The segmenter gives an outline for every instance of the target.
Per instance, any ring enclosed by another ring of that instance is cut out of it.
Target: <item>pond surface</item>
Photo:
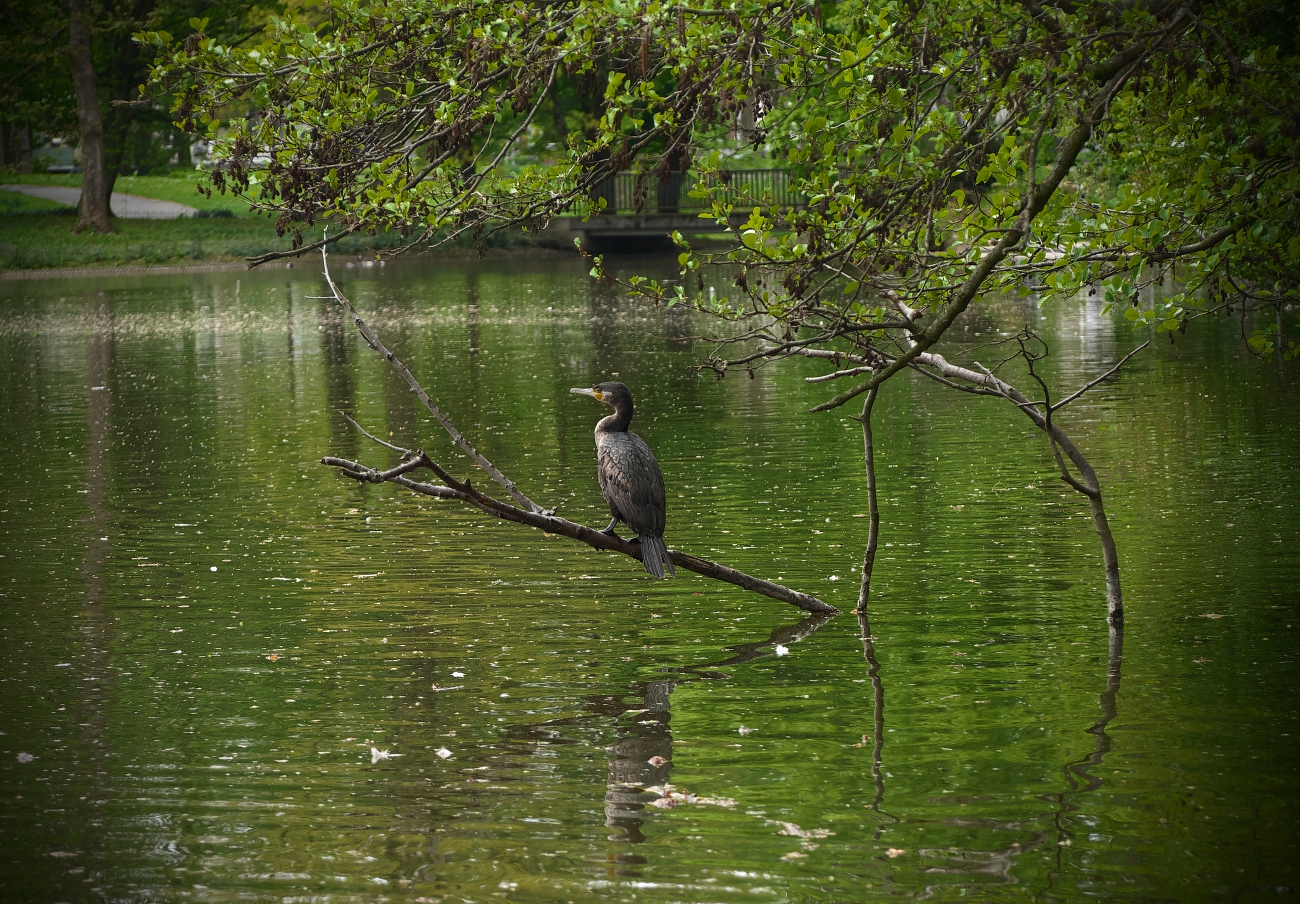
[[[1300,464],[1295,369],[1250,358],[1232,326],[1196,325],[1060,416],[1099,470],[1121,554],[1128,618],[1124,637],[1108,634],[1099,548],[1083,500],[1056,479],[1048,447],[1014,409],[905,375],[885,388],[876,415],[883,523],[868,638],[853,613],[867,512],[856,410],[807,415],[830,391],[802,380],[830,368],[803,360],[717,381],[689,370],[708,353],[710,323],[638,306],[593,287],[578,260],[522,258],[338,268],[340,284],[463,431],[533,498],[582,523],[604,526],[591,431],[602,407],[567,390],[617,378],[633,388],[637,429],[659,455],[669,490],[669,544],[817,595],[845,611],[829,620],[688,573],[657,583],[635,562],[389,486],[356,485],[317,463],[326,454],[390,466],[392,456],[348,428],[340,410],[394,443],[426,448],[457,474],[472,470],[406,388],[327,301],[315,269],[0,283],[0,897],[7,901],[855,901],[879,898],[1033,900],[1268,900],[1295,894],[1299,856]],[[1007,300],[967,319],[960,329],[972,347],[1032,322],[1053,342],[1052,377],[1064,388],[1101,371],[1140,339],[1093,303],[1047,308]]]

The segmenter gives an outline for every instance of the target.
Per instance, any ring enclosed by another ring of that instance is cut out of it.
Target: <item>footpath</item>
[[[179,203],[123,193],[114,192],[110,201],[111,210],[117,217],[133,219],[174,219],[193,216],[198,212],[196,208]],[[80,202],[81,188],[60,186],[25,184],[0,185],[0,188],[74,207]]]

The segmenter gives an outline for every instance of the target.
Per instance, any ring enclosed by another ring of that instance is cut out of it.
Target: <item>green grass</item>
[[[0,190],[0,217],[19,215],[42,214],[47,215],[65,212],[70,213],[73,209],[67,206],[45,199],[30,197],[14,191]]]
[[[0,189],[0,269],[30,269],[79,266],[175,264],[202,261],[238,261],[251,256],[290,248],[290,239],[277,237],[270,220],[250,212],[244,202],[214,193],[211,201],[196,191],[197,172],[166,176],[118,177],[114,191],[188,204],[202,211],[229,210],[231,217],[160,220],[114,219],[115,232],[109,235],[73,234],[73,207]],[[339,253],[353,254],[402,244],[396,233],[373,236],[355,235],[343,239],[332,249]],[[0,173],[0,184],[36,184],[81,187],[81,174],[26,174]],[[525,243],[516,235],[501,235],[489,242],[495,247],[513,247]],[[470,247],[472,241],[457,242],[455,247]]]
[[[243,218],[152,220],[115,219],[116,232],[104,236],[92,233],[73,234],[75,219],[65,213],[11,217],[0,215],[0,269],[22,269],[107,265],[174,264],[201,261],[237,261],[252,255],[290,248],[290,239],[277,237],[269,220],[251,217]],[[337,253],[352,254],[398,244],[396,236],[382,235],[374,236],[350,236],[334,246]]]
[[[211,199],[198,193],[196,186],[200,177],[199,173],[191,171],[164,176],[119,176],[114,186],[114,191],[185,204],[202,211],[217,210],[227,210],[237,217],[254,217],[246,202],[228,194],[224,195],[214,192]],[[81,174],[37,174],[21,175],[10,173],[0,173],[0,184],[36,184],[81,187]]]

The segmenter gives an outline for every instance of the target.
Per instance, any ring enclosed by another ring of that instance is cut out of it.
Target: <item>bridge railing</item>
[[[605,214],[662,214],[699,213],[712,208],[707,198],[692,196],[692,191],[705,185],[722,187],[724,201],[741,210],[759,206],[793,207],[802,202],[797,192],[791,191],[789,175],[783,171],[773,169],[725,170],[717,176],[700,177],[693,173],[674,172],[664,178],[653,172],[620,172],[599,183],[593,193],[593,197],[606,199]]]

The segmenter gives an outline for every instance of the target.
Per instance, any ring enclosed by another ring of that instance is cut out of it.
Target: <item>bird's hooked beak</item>
[[[591,388],[574,388],[570,390],[571,394],[577,394],[589,396],[599,401],[605,401],[604,395],[600,390]]]

